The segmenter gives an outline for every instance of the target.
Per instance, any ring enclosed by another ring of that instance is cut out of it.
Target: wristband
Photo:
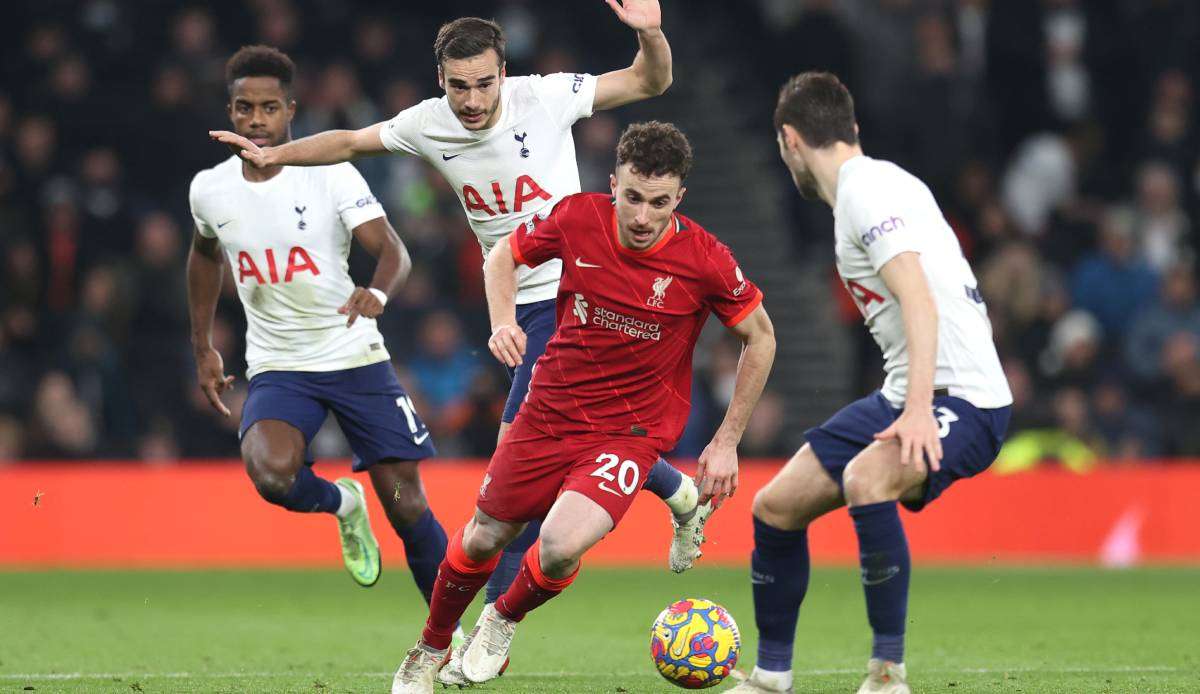
[[[383,291],[379,289],[372,287],[367,290],[376,297],[384,307],[388,302],[388,298],[387,294]]]

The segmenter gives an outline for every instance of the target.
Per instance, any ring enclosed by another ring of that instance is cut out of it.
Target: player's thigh
[[[320,428],[326,416],[326,409],[313,389],[308,374],[297,372],[265,372],[252,378],[243,409],[239,432],[243,460],[252,476],[260,473],[290,475],[305,461],[307,445]]]
[[[608,511],[594,500],[576,491],[568,489],[557,499],[543,523],[540,538],[540,558],[544,567],[578,560],[583,554],[613,529],[614,523]]]
[[[354,470],[366,470],[383,461],[418,461],[436,455],[428,428],[417,413],[413,402],[400,383],[391,362],[385,361],[370,365],[327,374],[326,398],[354,454]]]
[[[847,502],[853,506],[897,500],[913,500],[921,497],[929,473],[925,462],[905,465],[901,461],[901,444],[894,440],[876,441],[868,446],[850,461],[843,473],[842,484]]]
[[[614,527],[618,524],[644,483],[651,468],[659,458],[661,453],[654,444],[642,437],[605,434],[584,436],[564,439],[564,451],[573,459],[573,465],[563,484],[563,490],[572,490],[592,500],[607,512]]]
[[[752,505],[752,512],[755,517],[773,527],[786,530],[795,530],[805,527],[821,516],[840,507],[845,503],[839,486],[821,464],[811,446],[806,443],[764,487],[757,492]]]

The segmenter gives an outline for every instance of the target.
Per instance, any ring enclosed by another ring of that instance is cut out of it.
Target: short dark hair
[[[490,48],[496,51],[501,66],[505,63],[505,38],[503,30],[496,22],[476,17],[463,17],[444,24],[440,28],[434,43],[435,58],[439,67],[447,59],[463,59],[480,55]]]
[[[645,176],[662,176],[675,174],[683,181],[691,170],[693,156],[690,143],[685,135],[674,124],[655,121],[630,124],[623,132],[617,146],[617,167],[629,163],[633,172]]]
[[[840,141],[851,145],[859,143],[855,126],[856,122],[853,97],[837,76],[828,72],[810,71],[796,75],[786,82],[780,91],[774,115],[774,125],[778,133],[785,124],[794,127],[809,147],[822,148]]]
[[[242,46],[228,61],[225,70],[225,77],[228,90],[232,94],[234,81],[247,77],[274,77],[278,79],[285,92],[290,93],[295,71],[295,66],[291,58],[276,48],[264,45]]]

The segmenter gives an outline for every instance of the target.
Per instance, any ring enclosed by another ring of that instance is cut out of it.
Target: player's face
[[[625,164],[618,167],[610,182],[615,201],[619,238],[622,245],[632,250],[640,251],[652,247],[662,236],[668,227],[672,215],[686,191],[679,177],[674,175],[647,177],[632,171],[632,164]]]
[[[813,173],[804,160],[802,153],[804,146],[797,133],[785,124],[783,130],[777,133],[777,141],[781,157],[788,168],[797,189],[802,197],[809,200],[817,200],[820,196],[819,186]]]
[[[277,146],[290,140],[290,124],[295,113],[296,104],[289,96],[276,77],[244,77],[235,81],[227,110],[235,132],[249,139],[259,146]]]
[[[495,50],[489,48],[479,55],[463,59],[446,59],[439,69],[439,85],[444,89],[453,112],[467,130],[482,130],[492,127],[498,121],[500,113],[500,90],[505,74],[505,70]]]

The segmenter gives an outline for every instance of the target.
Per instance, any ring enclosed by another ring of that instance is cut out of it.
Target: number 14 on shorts
[[[599,488],[609,493],[619,496],[632,494],[639,489],[640,470],[637,464],[631,460],[620,461],[619,456],[609,453],[602,453],[595,460],[601,465],[589,475],[600,479]],[[609,482],[619,486],[620,492],[609,486]]]

